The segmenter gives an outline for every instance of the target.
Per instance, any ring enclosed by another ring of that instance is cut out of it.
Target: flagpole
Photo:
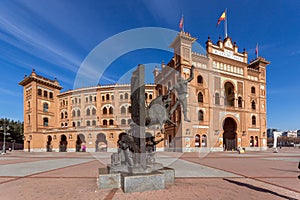
[[[227,38],[227,20],[228,16],[227,13],[227,9],[226,7],[225,14],[225,21],[224,25],[225,31],[225,38]]]
[[[184,15],[182,13],[183,22],[183,26],[182,29],[184,33]]]

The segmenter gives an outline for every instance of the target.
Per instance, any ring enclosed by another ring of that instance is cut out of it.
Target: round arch
[[[60,138],[60,142],[59,149],[60,152],[67,152],[67,145],[68,143],[66,135],[62,134]]]
[[[49,135],[47,137],[46,147],[46,151],[48,152],[52,152],[52,137],[53,136]]]
[[[223,142],[224,150],[235,150],[237,146],[237,132],[236,134],[237,128],[237,121],[232,117],[226,117],[223,121]]]
[[[83,148],[83,144],[84,145],[86,141],[85,140],[85,135],[81,133],[82,134],[78,134],[77,136],[76,145],[76,152],[80,152],[81,150],[84,151],[85,151],[85,148]]]
[[[98,134],[97,135],[95,145],[95,151],[98,152],[100,151],[105,152],[107,151],[107,142],[106,135],[104,133],[100,133]]]

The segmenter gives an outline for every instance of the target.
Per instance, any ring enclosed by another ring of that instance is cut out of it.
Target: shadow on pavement
[[[225,180],[231,183],[241,186],[246,187],[253,190],[261,192],[269,193],[276,196],[287,199],[292,200],[298,200],[294,198],[293,198],[283,195],[282,195],[270,190],[258,187],[255,186],[250,184],[239,182],[237,181],[224,178],[222,179]]]

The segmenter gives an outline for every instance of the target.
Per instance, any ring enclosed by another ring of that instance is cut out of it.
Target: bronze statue
[[[170,115],[172,115],[178,106],[181,104],[184,116],[184,121],[190,122],[190,119],[188,119],[187,114],[187,100],[188,92],[187,88],[188,82],[192,81],[194,77],[194,68],[195,68],[192,64],[190,76],[188,79],[183,79],[179,74],[177,82],[174,86],[172,86],[168,89],[171,91],[175,89],[177,91],[178,97],[176,102],[170,112]]]

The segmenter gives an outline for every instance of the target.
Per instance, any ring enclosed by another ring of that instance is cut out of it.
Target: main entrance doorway
[[[236,135],[237,126],[236,122],[233,118],[229,117],[228,117],[224,120],[223,127],[223,131],[224,129],[223,136],[224,150],[228,151],[229,150],[236,150]]]

